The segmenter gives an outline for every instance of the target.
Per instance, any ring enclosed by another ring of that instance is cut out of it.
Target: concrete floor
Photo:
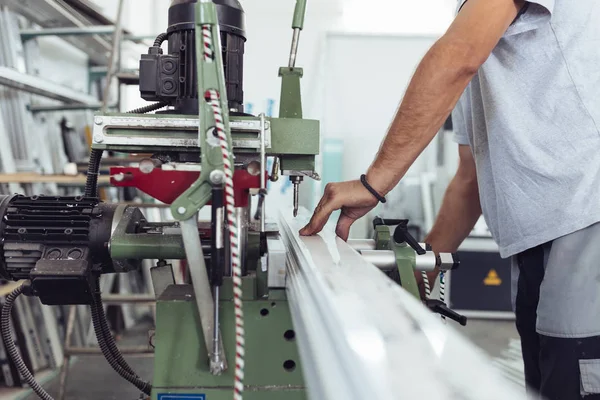
[[[137,389],[117,375],[105,361],[102,357],[94,356],[92,357],[79,357],[75,363],[70,369],[66,400],[136,400],[140,398]],[[459,328],[469,339],[484,350],[492,357],[499,357],[507,350],[510,341],[519,338],[513,322],[503,321],[469,320],[468,326]],[[152,380],[153,358],[127,358],[134,370],[145,379]],[[141,344],[146,337],[145,328],[130,332],[119,344],[124,345]],[[58,379],[54,379],[51,383],[47,385],[47,389],[52,396],[56,397],[58,393]],[[31,395],[24,400],[37,400],[37,396]]]

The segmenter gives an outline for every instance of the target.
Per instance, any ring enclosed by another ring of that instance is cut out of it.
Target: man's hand
[[[336,227],[336,234],[344,240],[348,239],[349,231],[352,224],[358,219],[364,216],[378,204],[378,200],[365,188],[359,180],[345,182],[328,184],[325,189],[324,194],[315,211],[308,225],[301,230],[300,234],[306,236],[316,234],[321,231],[327,222],[332,212],[341,209],[342,211]]]

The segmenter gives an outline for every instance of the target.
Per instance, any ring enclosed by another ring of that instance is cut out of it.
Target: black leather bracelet
[[[378,201],[382,203],[386,203],[386,201],[385,197],[381,196],[377,191],[370,186],[366,179],[366,175],[364,174],[360,176],[360,180],[363,185]]]

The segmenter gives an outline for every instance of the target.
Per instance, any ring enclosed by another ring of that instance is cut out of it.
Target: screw
[[[95,134],[97,135],[94,135],[94,142],[98,143],[102,143],[104,140],[103,136],[99,134]]]
[[[224,176],[225,178],[223,171],[219,170],[215,170],[210,173],[209,177],[212,184],[217,185],[222,184],[224,180]]]
[[[182,215],[186,213],[186,208],[182,206],[183,207],[180,207],[177,209],[178,213]]]
[[[103,118],[98,116],[96,117],[95,117],[94,121],[96,125],[101,125],[103,122]]]

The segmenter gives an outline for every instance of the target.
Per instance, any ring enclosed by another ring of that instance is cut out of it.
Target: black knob
[[[394,241],[399,244],[405,242],[413,248],[418,255],[422,255],[426,254],[426,250],[422,248],[418,242],[408,231],[408,220],[400,220],[394,232]]]

